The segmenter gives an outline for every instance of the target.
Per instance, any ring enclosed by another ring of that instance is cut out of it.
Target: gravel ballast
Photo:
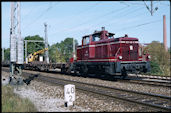
[[[124,82],[115,81],[103,80],[95,78],[88,78],[73,76],[69,75],[53,74],[48,73],[44,73],[42,74],[41,72],[42,75],[60,78],[64,79],[73,80],[81,82],[96,84],[106,86],[119,88],[123,89],[136,91],[141,92],[151,93],[158,94],[162,95],[171,96],[171,88],[165,87],[166,88],[162,87],[155,87],[147,85],[139,84],[123,83]],[[33,73],[37,73],[39,72],[29,71]]]
[[[97,112],[98,111],[120,111],[118,112],[127,111],[134,111],[132,112],[141,111],[153,111],[153,109],[151,109],[131,103],[129,103],[122,101],[101,96],[91,93],[80,91],[76,89],[76,100],[73,107],[65,107],[64,104],[64,87],[62,86],[58,86],[47,83],[40,82],[33,80],[30,85],[24,85],[19,87],[18,90],[14,87],[14,92],[20,95],[21,97],[28,98],[34,103],[38,110],[38,111],[47,112],[55,111],[59,112],[74,111],[78,112],[79,111],[83,112],[84,111],[89,111],[89,112],[93,111]],[[121,83],[115,82],[111,83],[110,81],[106,81],[95,79],[86,78],[78,77],[73,77],[65,75],[61,75],[57,74],[55,76],[67,79],[73,79],[79,81],[89,82],[102,84],[107,86],[110,85],[116,86],[121,85]],[[8,77],[9,73],[2,71],[2,78],[7,77]],[[48,73],[48,76],[54,76],[54,75]],[[121,87],[124,89],[126,86]],[[128,88],[131,87],[128,84]],[[129,88],[132,89],[134,88]]]

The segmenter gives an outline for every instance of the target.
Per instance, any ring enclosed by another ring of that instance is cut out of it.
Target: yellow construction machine
[[[38,56],[38,55],[43,54],[46,50],[47,52],[48,48],[44,48],[44,49],[37,51],[32,54],[31,53],[28,57],[28,62],[32,62],[36,60]]]

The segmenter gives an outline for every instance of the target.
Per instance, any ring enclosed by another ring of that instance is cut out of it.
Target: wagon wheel
[[[61,69],[61,73],[64,74],[66,74],[66,70],[65,67],[62,67]]]
[[[66,71],[67,74],[71,74],[71,69],[69,68],[67,68]]]

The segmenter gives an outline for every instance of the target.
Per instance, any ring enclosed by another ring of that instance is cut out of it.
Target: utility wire
[[[146,25],[153,24],[154,23],[161,22],[162,19],[158,20],[157,20],[144,23],[133,26],[128,27],[120,29],[119,31],[122,30],[135,28],[140,27]]]
[[[57,3],[52,6],[53,7],[57,6],[60,2]],[[46,15],[44,16],[46,16],[44,20],[45,22],[48,16]]]
[[[139,11],[139,9],[143,8],[141,7],[138,8],[133,10],[129,12],[126,12],[126,14],[124,14],[120,17],[124,16],[124,17],[137,11]],[[85,30],[83,31],[87,30],[86,31],[91,29],[93,27],[94,28],[96,28],[92,26],[96,26],[102,23],[104,22],[102,22],[95,25],[92,25],[89,27],[82,30],[81,31]],[[75,33],[75,34],[79,32],[74,32],[72,33],[68,33],[68,35],[70,35],[74,33]],[[117,18],[119,17],[121,16],[117,16]],[[116,14],[115,12],[114,14]],[[111,25],[110,23],[109,25]],[[106,20],[105,19],[105,21],[106,21]],[[108,19],[108,21],[109,21],[109,20]],[[106,26],[106,25],[105,24],[105,26]]]
[[[135,9],[130,12],[126,12],[126,14],[124,14],[121,16],[120,15],[116,17],[119,18],[117,17],[123,17],[124,16],[125,17],[130,14],[132,14],[138,11],[140,11],[138,10],[142,8],[143,7],[138,7],[140,8]],[[84,29],[84,30],[89,29],[91,29],[93,27],[94,29],[94,27],[99,25],[103,23],[106,23],[104,22],[100,22],[100,23],[92,25],[89,27]],[[111,22],[110,24],[106,25],[105,26],[113,25],[112,24]],[[103,26],[105,25],[101,25]],[[115,12],[115,14],[116,14],[116,13]],[[106,20],[105,19],[105,21],[106,21]],[[108,19],[108,21],[109,21],[109,20]],[[114,21],[114,23],[115,23],[115,22]]]
[[[122,1],[120,1],[120,3],[126,5],[127,6],[131,6],[126,3]]]
[[[80,27],[80,26],[85,24],[91,21],[96,19],[97,18],[102,18],[108,15],[117,11],[119,12],[120,11],[128,7],[123,7],[125,8],[120,8],[114,11],[109,12],[105,14],[99,16],[92,19],[92,18],[87,21],[84,22],[73,27],[64,29],[65,30],[61,30],[64,31],[72,29],[70,30],[74,29],[72,28]],[[53,35],[57,33],[62,31],[60,31],[57,32],[50,35]]]
[[[129,3],[132,5],[143,5],[145,4],[137,3]]]
[[[27,14],[25,17],[25,18],[29,16],[30,14],[31,13],[36,9],[32,8],[31,9]]]
[[[101,16],[101,18],[106,16],[107,15],[108,15],[112,13],[114,14],[114,15],[127,8],[128,7],[125,7],[119,10],[113,11],[112,11],[106,14]],[[134,10],[133,10],[130,12],[125,12],[127,13],[122,15],[125,17],[127,15],[131,14],[135,12],[139,11],[139,9],[143,8],[141,7],[139,8],[138,8]],[[106,23],[106,19],[105,22],[101,22],[97,24],[96,24],[92,26],[96,26],[102,23]],[[119,17],[123,17],[121,16],[117,16],[117,18]],[[89,28],[85,28],[87,29],[91,28],[90,26]],[[117,11],[119,12],[116,12]],[[110,16],[111,16],[112,15],[110,15]],[[99,18],[99,17],[98,16],[98,18]],[[108,21],[109,21],[109,20],[108,19]]]
[[[82,11],[77,14],[76,15],[79,15],[89,11],[96,8],[101,2],[96,3],[94,5],[96,6],[91,7],[93,6],[88,7],[88,10],[86,7],[86,9]],[[69,17],[69,18],[73,18],[75,15],[74,16]],[[54,25],[56,24],[55,22]],[[67,22],[68,22],[68,21],[67,20]]]
[[[159,0],[160,4],[160,5],[167,6],[171,6],[168,4],[164,4],[160,1],[162,0]]]
[[[124,14],[120,16],[121,15],[117,16],[117,18],[120,17],[118,18],[122,17],[126,17],[126,16],[134,13],[138,11],[139,11],[139,9],[143,8],[141,7],[138,8],[133,10],[129,12],[126,12],[126,14]],[[96,25],[98,25],[102,23],[104,22],[102,22],[98,24]],[[113,24],[111,23],[106,26]]]
[[[87,8],[85,9],[87,10],[84,10],[78,13],[77,15],[79,15],[89,11],[97,7],[100,3],[100,2],[96,3],[95,3],[92,8],[92,6],[91,6]],[[71,18],[74,16],[70,17]]]
[[[52,9],[53,6],[50,6],[45,10],[32,22],[27,25],[24,29],[27,28],[28,29],[32,24],[36,22],[46,13],[51,9]],[[59,4],[58,2],[56,5]]]

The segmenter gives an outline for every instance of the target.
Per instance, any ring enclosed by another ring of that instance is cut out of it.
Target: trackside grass
[[[1,98],[2,98],[1,104],[2,110],[2,112],[36,112],[37,110],[35,106],[34,107],[33,103],[30,102],[29,99],[21,98],[16,94],[13,92],[13,88],[9,85],[4,86],[0,87],[2,88]]]

